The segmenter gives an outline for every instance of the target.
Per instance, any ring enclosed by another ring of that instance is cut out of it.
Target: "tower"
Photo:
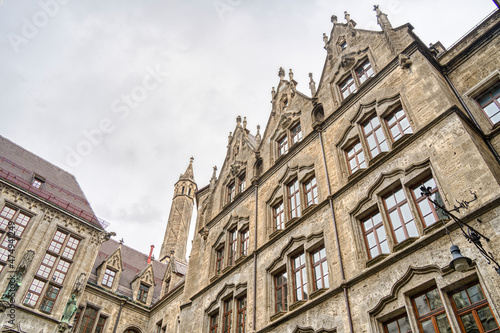
[[[185,173],[180,175],[179,180],[174,186],[174,195],[168,220],[164,238],[160,253],[160,261],[164,263],[170,260],[171,254],[175,254],[176,259],[184,262],[186,255],[186,249],[194,202],[194,195],[197,190],[197,186],[194,180],[193,167],[193,162],[194,158],[191,158]]]

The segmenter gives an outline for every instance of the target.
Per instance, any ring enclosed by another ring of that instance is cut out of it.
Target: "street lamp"
[[[431,199],[431,187],[420,186],[420,190],[422,191],[421,195],[426,196],[428,200],[434,204],[435,208],[440,210],[444,214],[452,218],[457,224],[461,230],[463,235],[470,243],[474,244],[486,260],[488,264],[494,263],[493,267],[500,276],[500,265],[495,259],[492,253],[485,250],[481,242],[481,238],[488,242],[491,240],[472,227],[455,216],[452,212],[459,212],[461,208],[468,209],[469,203],[477,199],[475,192],[471,192],[473,199],[469,201],[464,201],[458,202],[459,206],[454,205],[454,209],[450,210],[447,210],[442,203],[438,202],[439,197],[436,194],[435,200]],[[449,232],[443,221],[444,226],[452,244],[450,248],[453,260],[450,263],[450,267],[455,270],[461,272],[466,271],[470,266],[473,261],[469,258],[462,255],[458,246],[454,245]],[[481,220],[477,219],[480,224]]]

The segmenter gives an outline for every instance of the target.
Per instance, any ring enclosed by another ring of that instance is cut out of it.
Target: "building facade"
[[[500,268],[494,258],[500,256],[500,56],[500,10],[492,13],[447,50],[439,42],[426,47],[414,33],[411,24],[393,28],[386,14],[377,5],[373,10],[382,31],[357,30],[355,21],[346,12],[342,23],[333,15],[331,35],[324,35],[326,60],[317,86],[311,74],[308,94],[299,91],[291,69],[288,74],[280,67],[278,85],[272,89],[272,107],[265,131],[252,134],[239,116],[228,140],[227,155],[218,174],[216,168],[209,184],[198,190],[191,163],[175,185],[174,197],[159,261],[117,242],[101,227],[73,177],[3,138],[1,149],[1,222],[0,283],[3,293],[0,320],[3,332],[153,333],[204,332],[350,332],[499,332],[500,306]],[[188,264],[184,259],[192,207],[197,206],[194,240]],[[456,245],[467,259],[452,260],[451,248],[458,255]],[[10,243],[15,243],[15,252],[9,252]],[[444,209],[437,208],[422,192]]]

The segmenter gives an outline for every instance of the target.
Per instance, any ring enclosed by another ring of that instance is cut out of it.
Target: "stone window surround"
[[[489,132],[500,127],[500,122],[493,124],[492,123],[487,115],[479,104],[476,100],[479,97],[489,89],[493,87],[496,84],[500,82],[500,70],[497,69],[490,74],[464,93],[464,98],[467,104],[475,116],[482,127]]]
[[[365,261],[368,266],[383,259],[389,255],[400,250],[422,236],[440,226],[439,220],[430,226],[426,227],[418,209],[417,204],[411,192],[413,187],[422,181],[432,177],[441,196],[445,200],[444,192],[429,162],[426,161],[418,166],[416,171],[411,167],[408,168],[409,172],[403,175],[400,173],[387,177],[381,174],[381,179],[374,184],[376,185],[368,190],[368,196],[358,202],[355,209],[350,212],[354,231],[358,242],[356,242],[359,252],[364,254]],[[399,243],[396,242],[391,225],[388,219],[383,199],[387,194],[398,187],[402,187],[418,232],[418,237],[414,238],[408,238]],[[382,253],[372,259],[368,253],[365,235],[363,231],[362,221],[368,216],[377,210],[380,212],[385,232],[389,249],[389,254]]]
[[[273,320],[288,312],[292,311],[327,290],[327,288],[322,288],[314,291],[314,285],[313,264],[311,254],[318,249],[322,247],[326,248],[322,232],[311,235],[307,237],[292,238],[288,244],[282,249],[280,257],[275,259],[270,266],[266,268],[267,273],[267,284],[269,288],[267,303],[270,305],[266,308],[269,309],[269,317]],[[307,292],[308,298],[300,301],[295,301],[293,295],[293,283],[292,258],[302,253],[305,254],[307,281]],[[275,284],[275,276],[286,270],[288,280],[287,283],[287,297],[288,310],[276,313]],[[329,273],[328,278],[329,285],[332,285]],[[329,262],[327,252],[327,263]]]
[[[312,204],[306,207],[306,201],[304,183],[315,177],[315,171],[314,164],[308,166],[288,168],[285,173],[278,182],[278,186],[274,190],[271,195],[266,201],[267,212],[266,215],[268,233],[270,236],[280,232],[286,228],[287,224],[296,219],[301,217],[308,208],[315,206],[315,204]],[[288,200],[288,186],[293,179],[297,179],[299,184],[299,194],[301,211],[301,215],[295,218],[291,219],[289,214],[290,212],[290,208]],[[274,213],[273,209],[279,202],[283,201],[284,209],[285,228],[276,230],[274,224]],[[318,203],[320,196],[320,188],[317,186],[318,196]]]
[[[403,139],[413,134],[405,134],[396,141],[393,141],[389,126],[385,119],[399,109],[403,109],[413,132],[416,126],[414,121],[405,98],[402,94],[398,93],[394,95],[375,100],[365,104],[361,104],[353,117],[350,121],[350,125],[345,131],[340,140],[336,145],[340,157],[341,165],[345,165],[345,167],[341,167],[342,171],[346,174],[349,179],[350,174],[355,174],[364,168],[359,169],[354,173],[350,173],[349,161],[347,157],[347,150],[358,141],[361,143],[367,169],[380,157],[383,156],[392,150],[397,145],[406,140]],[[371,158],[369,153],[370,149],[367,143],[363,128],[363,124],[373,116],[377,116],[389,149],[380,153],[373,158]]]
[[[79,307],[80,314],[78,320],[78,322],[74,323],[74,332],[78,332],[80,328],[83,316],[84,316],[85,311],[87,308],[91,308],[97,311],[94,323],[91,332],[94,332],[96,328],[98,322],[101,317],[105,318],[107,320],[106,321],[103,328],[104,328],[102,332],[105,332],[107,327],[111,324],[107,323],[109,322],[108,318],[111,318],[109,314],[102,311],[101,307],[95,304],[90,302],[85,302],[87,303],[82,306],[81,304]]]
[[[223,199],[222,201],[223,205],[227,205],[233,202],[242,193],[246,190],[246,185],[242,192],[240,191],[241,183],[246,184],[246,179],[247,175],[245,166],[241,171],[238,172],[236,176],[232,177],[228,176],[224,183],[223,188]],[[232,187],[233,194],[230,197],[230,187]]]
[[[333,79],[332,83],[332,87],[335,92],[339,101],[343,101],[358,92],[360,88],[370,81],[369,79],[375,76],[378,72],[374,63],[373,58],[370,53],[368,49],[364,51],[361,51],[361,55],[356,57],[354,54],[355,58],[352,64],[346,69],[342,75],[338,77]],[[362,83],[361,84],[357,75],[357,70],[360,66],[364,65],[367,60],[370,65],[373,72],[371,76]],[[355,90],[345,97],[343,97],[341,86],[350,76],[352,79]]]
[[[214,301],[210,303],[208,307],[205,310],[205,316],[203,327],[204,327],[203,332],[210,332],[210,321],[211,317],[217,315],[217,325],[218,327],[217,332],[222,332],[223,323],[224,305],[225,301],[231,300],[231,332],[235,330],[237,326],[237,316],[238,312],[237,307],[238,300],[247,295],[247,283],[237,284],[236,286],[233,284],[225,284],[222,288],[217,294]]]
[[[300,116],[301,112],[299,111],[297,112],[290,112],[282,123],[276,130],[272,136],[271,135],[270,141],[272,144],[272,156],[274,157],[274,161],[289,153],[291,149],[301,142],[305,136],[304,129],[300,121]],[[295,127],[301,125],[301,139],[296,142],[292,144],[292,131]],[[280,154],[280,140],[284,138],[285,136],[287,141],[286,146],[286,152]]]

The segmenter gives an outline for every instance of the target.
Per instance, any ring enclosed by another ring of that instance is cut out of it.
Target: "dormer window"
[[[39,176],[35,174],[32,181],[31,186],[35,188],[40,189],[45,182],[44,178]]]
[[[357,91],[358,87],[364,83],[369,78],[374,75],[374,71],[370,61],[367,59],[358,66],[353,70],[349,70],[349,75],[342,80],[339,84],[339,88],[342,96],[342,99],[346,99],[348,96]]]
[[[117,273],[113,270],[106,268],[103,278],[102,283],[102,285],[107,287],[110,288],[112,287],[116,274]]]
[[[343,99],[344,99],[348,96],[356,91],[356,86],[353,79],[352,75],[349,75],[347,78],[342,81],[340,85],[340,89],[342,94]]]
[[[366,81],[369,77],[373,76],[374,73],[371,65],[369,61],[367,60],[356,69],[356,73],[360,84],[361,84]]]
[[[141,283],[139,287],[139,294],[138,292],[137,300],[141,302],[146,303],[147,298],[149,290],[149,287]]]
[[[288,128],[284,134],[281,135],[277,141],[278,151],[278,157],[279,157],[288,153],[289,148],[302,140],[303,135],[300,122],[295,122],[292,126]],[[290,141],[290,146],[289,144]]]

